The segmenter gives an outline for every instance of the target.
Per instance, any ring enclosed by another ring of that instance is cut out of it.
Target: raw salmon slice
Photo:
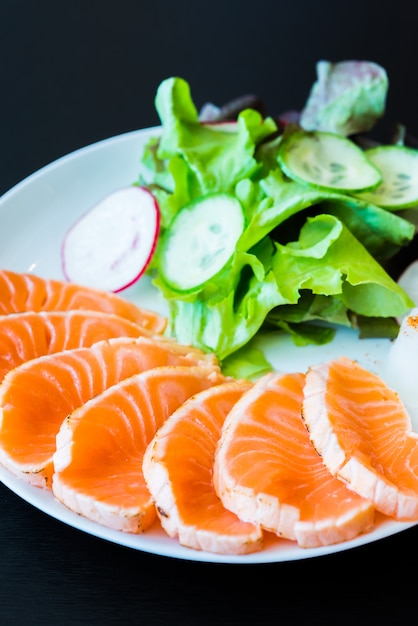
[[[152,311],[141,308],[111,292],[106,292],[83,286],[51,279],[45,279],[29,273],[18,273],[7,270],[0,270],[0,314],[29,311],[58,311],[76,309],[99,311],[116,314],[129,320],[141,326],[154,333],[161,333],[165,330],[167,322],[166,318]]]
[[[73,412],[63,422],[57,436],[57,448],[53,458],[55,470],[52,485],[54,495],[70,509],[96,522],[121,531],[136,533],[144,531],[156,517],[154,501],[146,486],[142,470],[142,462],[144,451],[157,430],[172,412],[189,397],[225,379],[211,366],[169,366],[151,369],[117,383]]]
[[[53,468],[52,456],[55,451],[56,435],[64,418],[88,400],[112,385],[128,377],[151,368],[166,365],[210,365],[219,370],[214,355],[207,355],[199,350],[178,344],[170,340],[141,337],[136,339],[116,338],[99,342],[90,347],[67,350],[31,360],[11,370],[4,378],[0,386],[0,461],[12,472],[36,486],[49,486]]]
[[[215,489],[226,507],[233,511],[242,519],[254,523],[287,539],[294,540],[303,548],[334,544],[354,538],[359,534],[370,530],[374,524],[374,509],[371,503],[349,490],[344,483],[331,475],[312,445],[301,415],[305,375],[298,373],[286,374],[272,373],[264,376],[235,404],[225,421],[215,457],[213,478]]]
[[[112,314],[91,311],[71,310],[72,311],[36,312],[31,311],[0,316],[0,382],[8,371],[29,360],[48,354],[78,347],[87,347],[99,341],[121,336],[130,337],[150,336],[150,332],[125,318]]]
[[[144,455],[143,470],[147,485],[154,498],[161,524],[169,536],[178,538],[182,545],[195,549],[225,554],[243,554],[261,550],[263,537],[261,529],[254,524],[243,522],[233,513],[225,509],[215,492],[212,480],[214,454],[225,418],[238,399],[251,387],[250,383],[242,381],[228,381],[222,384],[203,391],[187,401],[171,415],[156,433]]]
[[[397,393],[390,389],[380,377],[368,371],[358,363],[345,357],[311,367],[307,374],[303,407],[303,416],[310,433],[311,440],[331,473],[345,481],[353,491],[373,501],[377,510],[398,520],[418,520],[418,434],[412,431],[410,418]]]

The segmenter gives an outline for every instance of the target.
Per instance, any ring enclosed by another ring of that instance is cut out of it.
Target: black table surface
[[[390,82],[386,119],[380,126],[380,133],[389,133],[392,123],[404,123],[411,132],[418,133],[416,75],[418,57],[413,1],[305,1],[225,2],[197,3],[184,0],[151,2],[123,0],[116,2],[92,0],[60,1],[2,0],[0,7],[0,88],[0,194],[57,157],[101,139],[158,123],[153,101],[158,84],[166,77],[177,74],[189,81],[197,105],[210,101],[218,105],[246,92],[260,95],[271,114],[303,106],[314,78],[316,60],[368,59],[379,63],[387,69]],[[162,557],[121,547],[78,531],[42,513],[0,484],[0,625],[28,624],[188,624],[333,624],[352,620],[362,624],[416,624],[418,527],[366,546],[322,557],[261,565],[223,565]]]

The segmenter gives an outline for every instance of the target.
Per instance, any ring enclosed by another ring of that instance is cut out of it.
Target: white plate
[[[31,272],[47,278],[63,279],[60,256],[60,248],[64,233],[77,217],[110,192],[135,181],[139,174],[141,148],[145,141],[158,131],[153,128],[129,133],[94,144],[60,159],[24,180],[4,195],[0,201],[0,268],[23,272]],[[414,525],[410,523],[398,523],[380,516],[374,530],[352,541],[333,546],[311,549],[300,549],[295,543],[268,537],[264,549],[258,553],[242,556],[225,556],[196,551],[179,546],[177,540],[168,538],[156,522],[150,530],[140,535],[132,535],[108,529],[73,513],[55,500],[51,493],[31,486],[13,476],[4,468],[0,467],[0,480],[15,493],[29,503],[52,517],[87,533],[121,545],[151,553],[188,560],[229,563],[265,563],[305,559],[350,549],[390,536]],[[335,340],[327,346],[296,348],[287,337],[280,337],[261,344],[270,360],[276,368],[290,371],[305,370],[309,365],[343,354],[357,359],[368,368],[383,375],[385,358],[389,345],[385,340],[359,340],[354,332],[345,329],[338,332]],[[146,278],[124,292],[124,296],[143,306],[165,313],[165,303]]]

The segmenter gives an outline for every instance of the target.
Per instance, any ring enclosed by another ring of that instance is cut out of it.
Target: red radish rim
[[[155,253],[159,236],[161,224],[161,216],[159,206],[155,197],[147,187],[140,185],[133,185],[130,187],[121,187],[111,192],[99,200],[79,217],[68,229],[64,236],[61,246],[61,263],[62,269],[65,279],[69,282],[76,282],[79,284],[83,284],[79,277],[73,278],[68,271],[68,261],[66,251],[66,246],[70,235],[79,224],[85,219],[87,215],[103,202],[110,196],[114,194],[125,190],[136,189],[146,193],[152,201],[155,219],[154,232],[151,245],[147,257],[133,277],[119,287],[115,287],[111,289],[105,289],[99,286],[93,288],[119,293],[127,289],[136,283],[145,273]]]

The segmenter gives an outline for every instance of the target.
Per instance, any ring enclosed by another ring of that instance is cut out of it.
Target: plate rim
[[[98,150],[108,145],[114,144],[118,142],[145,135],[151,136],[154,132],[157,135],[161,130],[161,126],[157,125],[149,127],[124,132],[117,135],[106,137],[80,147],[60,156],[48,163],[35,170],[20,180],[15,183],[0,196],[0,209],[4,201],[8,201],[13,194],[18,192],[36,179],[64,163],[68,162],[74,158],[91,151]],[[138,172],[140,168],[140,164],[138,162]]]

